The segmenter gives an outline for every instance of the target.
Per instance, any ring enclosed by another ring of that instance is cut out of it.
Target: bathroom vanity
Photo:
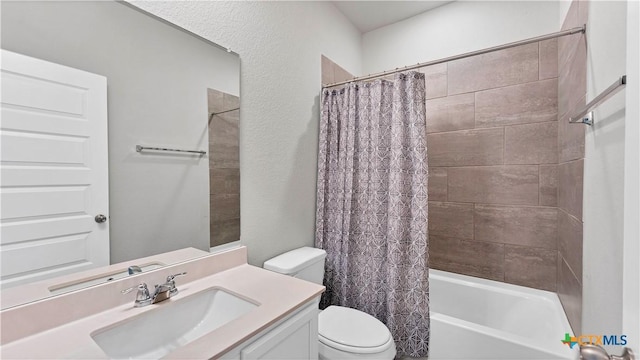
[[[0,314],[2,333],[2,357],[8,359],[49,359],[164,358],[173,359],[196,358],[251,359],[270,358],[317,358],[318,348],[317,303],[325,287],[248,265],[246,247],[238,248],[192,260],[107,283],[4,310]],[[163,302],[134,308],[135,291],[123,295],[121,291],[145,282],[151,290],[154,284],[163,284],[167,276],[184,272],[188,274],[175,279],[179,292]]]
[[[220,358],[228,359],[318,359],[318,325],[317,321],[318,317],[318,301],[311,301],[298,310],[272,326],[226,353]]]

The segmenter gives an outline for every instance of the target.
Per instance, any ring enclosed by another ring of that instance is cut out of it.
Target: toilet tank
[[[266,261],[263,266],[265,269],[291,276],[322,285],[324,274],[324,262],[326,255],[325,250],[309,247],[303,247],[282,254]]]

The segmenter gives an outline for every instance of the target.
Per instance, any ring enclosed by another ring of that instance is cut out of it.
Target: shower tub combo
[[[578,359],[578,348],[571,349],[561,342],[565,334],[572,332],[558,297],[555,293],[483,279],[430,269],[430,310],[431,326],[429,360],[452,359],[496,359],[523,360]]]

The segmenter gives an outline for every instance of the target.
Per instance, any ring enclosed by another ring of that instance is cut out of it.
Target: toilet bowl
[[[393,359],[396,353],[395,344],[387,327],[381,322],[372,316],[361,311],[341,306],[330,306],[319,313],[319,358],[323,360],[344,359]]]
[[[359,310],[340,306],[330,306],[319,313],[318,321],[319,345],[319,359],[324,360],[351,359],[372,360],[389,360],[394,359],[396,352],[395,344],[388,328],[376,318]],[[303,247],[285,253],[266,261],[263,265],[265,269],[316,283],[322,284],[324,273],[324,261],[326,254],[325,250],[308,247]]]

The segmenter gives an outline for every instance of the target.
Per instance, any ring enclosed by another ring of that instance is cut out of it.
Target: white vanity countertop
[[[324,290],[323,286],[278,274],[246,264],[246,248],[241,248],[245,257],[244,263],[188,282],[177,282],[180,293],[162,303],[139,308],[133,308],[133,296],[127,297],[127,302],[94,314],[78,318],[47,330],[36,332],[9,342],[2,345],[2,359],[20,358],[25,359],[107,359],[108,357],[93,340],[90,334],[109,325],[117,323],[135,315],[140,314],[212,287],[218,287],[241,296],[260,305],[248,313],[222,326],[194,341],[168,354],[165,358],[174,359],[195,359],[216,358],[262,331],[321,294]],[[207,261],[215,261],[215,255],[195,262],[200,261],[199,267],[207,265]],[[25,322],[39,321],[23,312]],[[169,271],[181,271],[180,265],[170,267]],[[63,296],[69,301],[73,301],[73,294]],[[49,310],[55,312],[55,301]],[[12,330],[2,326],[3,333]],[[45,306],[46,300],[39,304],[41,308]],[[121,284],[116,291],[129,284]],[[16,318],[14,313],[12,320],[15,324]],[[191,263],[188,267],[197,266]]]

